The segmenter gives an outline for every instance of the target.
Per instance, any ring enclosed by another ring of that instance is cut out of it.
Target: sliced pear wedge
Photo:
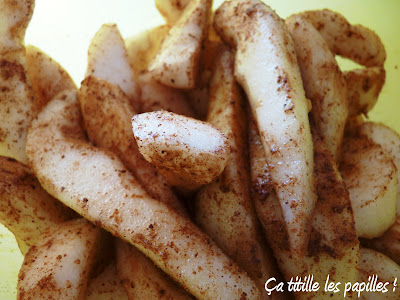
[[[120,87],[129,99],[131,104],[136,112],[140,111],[140,89],[137,84],[134,72],[130,65],[127,50],[125,47],[125,43],[116,25],[114,24],[104,24],[98,31],[93,38],[89,47],[88,56],[88,64],[85,78],[86,77],[91,75],[110,82]]]
[[[33,0],[19,0],[15,1],[1,1],[0,18],[0,84],[1,88],[0,99],[0,118],[2,121],[0,124],[0,155],[13,158],[27,165],[27,158],[25,152],[25,147],[27,130],[36,113],[34,97],[27,69],[27,63],[25,53],[24,38],[27,27],[33,13],[34,4]]]
[[[314,178],[313,147],[308,117],[309,104],[306,98],[292,38],[283,20],[269,7],[260,1],[256,0],[235,0],[224,2],[217,10],[214,17],[214,27],[223,40],[236,48],[235,69],[236,78],[246,92],[252,111],[257,123],[268,162],[273,185],[278,197],[281,206],[290,245],[293,255],[300,256],[304,255],[308,242],[312,217],[316,200]]]
[[[379,300],[384,299],[391,300],[400,298],[400,290],[398,287],[398,280],[400,272],[400,266],[386,256],[376,251],[365,248],[360,249],[361,254],[360,267],[359,265],[360,272],[358,282],[368,283],[374,280],[371,276],[375,275],[376,280],[375,287],[380,283],[384,288],[379,291],[374,292],[366,291],[360,293],[362,299],[371,300]]]
[[[79,92],[79,96],[85,128],[91,141],[96,145],[108,149],[116,154],[133,174],[137,180],[152,198],[159,200],[175,208],[183,210],[183,206],[179,201],[175,193],[157,169],[151,164],[145,160],[139,150],[133,134],[132,135],[131,118],[135,113],[129,104],[129,100],[119,87],[109,82],[90,76],[82,82]]]
[[[344,131],[348,115],[348,109],[346,83],[334,56],[329,49],[325,41],[319,32],[313,26],[310,22],[298,15],[293,15],[286,20],[286,23],[293,39],[303,81],[306,97],[311,100],[312,105],[311,114],[320,135],[330,151],[337,160],[339,158],[341,145],[343,140]]]
[[[189,294],[166,274],[161,270],[150,260],[134,247],[120,240],[116,241],[117,268],[119,277],[121,278],[126,291],[130,299],[159,299],[157,298],[184,300],[192,299],[192,296]]]
[[[315,292],[295,293],[296,299],[343,299],[343,293],[329,293],[324,290],[324,285],[329,274],[331,282],[355,282],[358,276],[359,252],[359,242],[357,238],[356,229],[349,194],[337,168],[334,158],[314,129],[313,136],[315,152],[314,156],[318,198],[313,219],[310,239],[305,256],[301,259],[291,254],[283,217],[278,198],[274,192],[261,140],[258,134],[256,125],[252,121],[250,129],[250,150],[251,164],[252,194],[257,213],[265,231],[269,244],[277,261],[279,268],[287,281],[297,277],[313,276],[313,280],[319,283],[320,289]]]
[[[229,138],[231,151],[228,164],[221,175],[211,183],[203,186],[197,194],[194,211],[196,223],[231,257],[256,281],[261,291],[267,296],[264,286],[266,278],[279,277],[279,273],[263,236],[251,198],[249,189],[250,177],[248,166],[247,139],[247,119],[244,98],[233,74],[234,56],[228,48],[222,48],[217,55],[215,70],[210,85],[210,94],[208,115],[206,120],[221,130]]]
[[[95,264],[96,251],[100,251],[99,248],[102,236],[102,230],[84,219],[82,218],[63,223],[42,234],[41,238],[36,245],[31,248],[25,258],[18,276],[18,299],[52,299],[56,298],[61,299],[85,299],[87,285],[94,262]]]
[[[385,125],[380,123],[370,122],[366,122],[357,127],[358,133],[366,137],[371,140],[375,143],[380,145],[383,149],[391,158],[397,169],[397,182],[398,180],[397,189],[397,215],[400,215],[400,135],[395,131],[389,127]]]
[[[0,222],[6,226],[15,236],[18,242],[21,251],[24,255],[28,252],[29,248],[39,241],[41,233],[75,216],[73,211],[66,207],[60,202],[48,194],[42,187],[30,169],[19,162],[10,158],[0,157]]]
[[[156,166],[172,186],[173,185],[185,190],[194,190],[203,185],[211,182],[222,173],[228,162],[230,151],[229,140],[218,128],[207,122],[164,111],[151,112],[135,115],[132,119],[133,132],[138,145],[139,150],[148,162]]]
[[[340,165],[340,171],[343,178],[349,191],[356,224],[357,234],[359,237],[372,238],[382,235],[394,222],[396,217],[397,195],[397,170],[390,156],[384,150],[381,146],[364,137],[348,137],[344,140],[342,152],[342,159]]]
[[[158,53],[150,64],[149,69],[155,79],[165,85],[177,88],[186,89],[194,88],[196,83],[199,70],[199,61],[202,45],[208,29],[208,22],[210,18],[212,0],[195,0],[189,2],[179,19],[173,26],[164,40]]]
[[[44,106],[60,92],[64,90],[76,88],[76,86],[74,82],[67,72],[54,60],[44,52],[35,46],[29,45],[26,48],[27,65],[35,98],[36,107],[38,111],[41,111]]]

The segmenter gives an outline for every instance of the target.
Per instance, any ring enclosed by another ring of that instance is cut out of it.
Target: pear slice
[[[111,260],[106,266],[103,271],[93,278],[89,280],[86,292],[86,300],[129,300],[128,296],[123,286],[122,280],[118,276],[116,264],[116,260]]]
[[[32,87],[34,93],[36,106],[38,111],[41,111],[44,106],[54,97],[60,92],[64,90],[76,88],[76,86],[74,82],[67,72],[54,60],[44,52],[35,46],[29,45],[26,48],[26,53],[27,65]]]
[[[356,69],[344,72],[343,73],[346,82],[347,90],[347,96],[349,104],[349,116],[355,116],[361,114],[367,114],[376,104],[379,95],[385,82],[386,74],[384,67],[369,67],[371,68]]]
[[[93,38],[89,47],[88,56],[88,62],[86,74],[86,77],[91,75],[110,82],[120,87],[129,99],[131,104],[137,113],[140,111],[140,89],[137,84],[134,72],[130,65],[127,50],[125,47],[125,43],[116,25],[114,24],[104,24],[98,31]]]
[[[352,60],[357,63],[367,67],[379,66],[383,66],[386,56],[386,52],[383,43],[377,34],[368,28],[361,25],[352,25],[339,13],[326,9],[320,10],[310,10],[302,12],[299,15],[311,22],[324,38],[330,50],[335,54]]]
[[[314,129],[313,131],[315,171],[318,199],[315,209],[310,239],[304,258],[299,258],[292,255],[289,247],[287,234],[284,230],[284,221],[278,199],[273,188],[260,138],[257,131],[256,125],[251,122],[250,133],[250,152],[251,162],[252,196],[254,200],[257,213],[265,231],[266,236],[276,258],[279,268],[288,282],[297,276],[301,277],[313,275],[313,279],[320,284],[320,289],[315,292],[295,293],[296,299],[343,299],[343,293],[327,293],[323,287],[329,274],[331,282],[353,282],[357,280],[360,255],[359,250],[359,243],[356,233],[356,229],[349,194],[337,168],[334,158]]]
[[[348,107],[346,89],[346,83],[334,56],[329,49],[325,41],[319,32],[315,29],[311,23],[298,15],[293,15],[286,20],[286,23],[293,39],[303,81],[306,97],[311,100],[312,105],[311,114],[316,127],[324,142],[335,158],[338,159],[342,142],[348,114]]]
[[[192,296],[189,294],[166,274],[161,270],[150,260],[134,247],[120,240],[116,240],[116,245],[117,267],[119,277],[121,278],[126,291],[130,299],[159,299],[157,298],[184,300],[192,299]]]
[[[395,131],[389,127],[385,125],[380,123],[370,122],[365,122],[358,127],[358,133],[365,136],[371,140],[375,143],[380,145],[383,149],[391,158],[397,169],[397,182],[398,180],[397,189],[397,215],[400,215],[400,135]]]
[[[217,127],[229,138],[231,151],[228,164],[221,175],[214,181],[202,187],[197,194],[194,211],[196,223],[231,257],[252,277],[266,296],[264,285],[267,278],[279,276],[275,261],[266,245],[251,198],[249,186],[250,176],[248,167],[247,138],[247,119],[244,99],[241,91],[235,80],[233,72],[234,62],[234,56],[230,50],[224,46],[217,55],[215,70],[210,85],[210,94],[208,115],[206,120]],[[278,294],[274,295],[278,298]]]
[[[162,25],[144,31],[136,35],[130,37],[125,40],[125,44],[127,51],[129,61],[131,66],[136,76],[142,73],[147,71],[150,63],[153,59],[157,53],[160,47],[163,40],[170,30],[170,26],[166,25]]]
[[[355,219],[357,234],[359,237],[372,238],[382,235],[394,222],[396,217],[397,195],[397,170],[390,156],[384,151],[382,147],[376,144],[364,137],[348,137],[344,140],[342,152],[342,159],[340,165],[340,171],[349,191],[351,201]]]
[[[400,264],[400,218],[398,215],[394,224],[386,230],[382,236],[372,239],[359,239],[364,247],[370,248],[382,253],[390,258],[398,264]]]
[[[361,256],[359,269],[360,271],[358,281],[366,283],[371,282],[374,280],[371,276],[375,275],[376,281],[374,285],[369,285],[377,287],[379,282],[385,288],[380,291],[372,292],[365,291],[361,293],[361,299],[372,300],[379,300],[384,299],[391,300],[400,298],[400,290],[398,287],[398,279],[400,272],[400,266],[383,254],[371,249],[361,248],[360,250]]]
[[[0,119],[2,120],[0,124],[0,155],[13,158],[27,165],[27,158],[25,152],[26,135],[29,126],[36,113],[33,92],[27,70],[27,65],[24,42],[25,31],[32,16],[34,5],[34,0],[18,0],[14,1],[1,1],[0,18],[0,85],[1,89],[0,98]]]
[[[194,0],[189,2],[179,19],[173,26],[164,40],[158,53],[150,64],[149,69],[155,79],[165,85],[177,88],[186,89],[190,89],[195,87],[198,75],[200,54],[203,42],[207,32],[209,19],[211,12],[212,0]]]
[[[155,0],[155,3],[156,7],[168,24],[173,24],[177,22],[182,14],[182,13],[187,5],[193,0]]]
[[[228,162],[230,153],[229,140],[222,132],[210,123],[164,111],[151,112],[135,115],[132,119],[133,132],[140,152],[144,156],[146,160],[156,166],[164,176],[170,184],[185,190],[194,190],[203,185],[211,182],[222,173]]]
[[[61,299],[85,299],[87,285],[96,256],[96,251],[100,251],[99,247],[102,236],[102,230],[84,219],[82,218],[63,223],[43,233],[38,243],[31,248],[25,258],[18,276],[18,299],[52,299],[56,298]]]
[[[132,134],[131,119],[135,113],[129,104],[129,100],[118,86],[106,81],[90,76],[81,83],[79,92],[79,96],[85,128],[91,141],[96,145],[108,149],[116,154],[123,161],[125,165],[133,174],[137,180],[152,198],[159,200],[169,205],[174,208],[184,209],[171,187],[156,168],[144,159],[138,148],[134,135]]]
[[[28,251],[30,247],[38,242],[42,232],[75,216],[74,212],[52,197],[43,189],[37,179],[29,169],[21,163],[10,158],[0,157],[0,222],[6,226],[15,236],[18,242],[21,252],[25,255]]]
[[[214,18],[214,27],[223,40],[236,48],[235,69],[235,77],[246,92],[252,111],[257,123],[266,155],[273,184],[281,206],[290,245],[293,255],[303,256],[308,243],[312,217],[316,200],[314,177],[313,146],[308,117],[309,103],[306,98],[292,38],[283,20],[269,7],[260,1],[256,0],[231,0],[223,3],[216,12]]]

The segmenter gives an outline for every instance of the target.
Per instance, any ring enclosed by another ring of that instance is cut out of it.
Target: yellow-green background
[[[91,38],[103,23],[116,23],[124,37],[128,37],[145,29],[163,23],[163,20],[155,9],[153,0],[36,0],[35,12],[27,32],[26,43],[35,45],[45,51],[58,61],[71,75],[78,85],[82,79],[86,66],[86,53]],[[373,120],[382,121],[400,132],[399,112],[400,108],[398,97],[400,90],[400,17],[400,0],[325,0],[321,1],[313,0],[272,0],[267,2],[281,17],[285,17],[292,13],[308,9],[329,8],[340,12],[352,23],[359,23],[371,28],[379,34],[387,50],[387,60],[385,64],[387,75],[387,79],[378,103],[369,116]],[[14,239],[7,230],[0,226],[0,299],[16,299],[15,289],[18,271],[22,261]],[[223,0],[215,0],[213,5],[218,6]],[[350,68],[351,64],[344,63],[346,68]]]

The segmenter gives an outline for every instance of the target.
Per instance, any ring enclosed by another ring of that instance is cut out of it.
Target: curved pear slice
[[[378,282],[385,286],[384,290],[375,292],[369,292],[365,291],[361,293],[361,299],[372,300],[379,300],[384,299],[391,300],[400,298],[400,290],[398,287],[398,280],[400,272],[400,266],[386,256],[374,250],[364,248],[360,248],[360,252],[361,256],[359,270],[360,270],[359,275],[358,282],[366,282],[364,283],[372,282],[372,276],[375,275],[376,281],[375,285],[376,287]],[[386,288],[386,293],[383,292]]]
[[[101,273],[96,276],[96,277],[89,280],[86,292],[86,300],[129,300],[128,296],[123,286],[122,280],[118,276],[115,259],[110,261],[110,262]]]
[[[25,49],[24,44],[24,39],[27,27],[31,19],[34,8],[35,2],[34,0],[19,0],[13,1],[5,0],[1,0],[0,3],[1,10],[0,11],[0,18],[1,22],[0,31],[0,52],[2,55],[8,52],[12,52]]]
[[[367,67],[378,66],[383,66],[386,56],[386,52],[383,43],[377,34],[368,28],[361,25],[352,25],[339,13],[326,9],[320,10],[311,10],[300,13],[299,15],[307,19],[318,30],[325,40],[329,48],[333,53],[350,59],[358,63]]]
[[[74,82],[67,72],[54,60],[44,52],[35,46],[29,45],[26,48],[26,57],[28,70],[32,85],[32,87],[35,97],[36,106],[38,111],[41,111],[44,106],[60,92],[64,90],[76,88],[76,86]]]
[[[364,137],[349,137],[344,140],[342,152],[342,159],[340,165],[340,171],[349,191],[356,224],[357,234],[359,237],[372,238],[380,236],[394,223],[396,216],[397,194],[397,170],[390,156],[384,151],[382,147],[376,144]]]
[[[157,111],[135,115],[132,119],[132,125],[134,134],[140,151],[147,161],[156,166],[168,181],[172,185],[176,186],[184,190],[194,190],[203,185],[211,182],[222,173],[228,162],[230,152],[229,139],[218,129],[209,123],[165,111]]]
[[[249,183],[248,155],[246,146],[247,136],[247,119],[244,99],[233,75],[234,57],[230,50],[224,47],[217,55],[215,70],[210,85],[210,94],[208,115],[206,120],[218,128],[229,138],[231,151],[228,164],[221,175],[214,181],[202,187],[197,194],[194,211],[196,223],[232,258],[257,282],[260,290],[264,291],[265,278],[278,277],[278,272],[275,262],[266,246],[250,194]]]
[[[86,77],[91,75],[110,82],[119,86],[129,99],[136,112],[140,111],[140,91],[136,81],[135,75],[130,65],[127,51],[125,47],[125,43],[116,25],[114,24],[104,24],[98,31],[93,38],[89,47],[88,56],[88,64],[85,78]]]
[[[94,147],[87,142],[80,126],[81,115],[75,91],[68,91],[56,98],[39,114],[38,119],[33,122],[27,140],[27,153],[33,169],[42,185],[54,196],[94,223],[132,244],[150,258],[162,269],[196,297],[213,298],[217,294],[226,299],[239,299],[246,294],[248,298],[259,298],[259,291],[255,284],[244,272],[217,247],[215,243],[181,214],[162,203],[149,197],[122,163],[114,154]]]
[[[194,88],[196,83],[199,69],[199,60],[203,42],[207,32],[209,18],[211,11],[212,0],[194,0],[189,2],[178,21],[173,26],[164,40],[158,53],[150,64],[149,69],[155,79],[165,85],[177,88],[186,89]]]
[[[207,114],[209,103],[209,87],[214,68],[215,68],[215,61],[218,51],[222,44],[221,40],[216,40],[216,38],[211,36],[211,32],[212,26],[210,26],[209,31],[208,37],[204,43],[203,48],[200,59],[200,68],[199,79],[197,83],[195,88],[187,91],[186,92],[187,97],[189,102],[196,112],[199,119],[205,120]],[[215,35],[219,38],[214,31],[213,31]]]
[[[365,136],[371,140],[375,143],[380,145],[383,149],[392,159],[397,169],[397,215],[400,215],[400,134],[384,124],[371,122],[366,122],[358,127],[358,133]]]
[[[382,253],[390,258],[398,264],[400,264],[400,217],[398,216],[394,224],[385,231],[383,235],[377,238],[371,239],[361,239],[362,245],[368,248],[370,248]]]
[[[66,207],[60,202],[52,197],[43,189],[38,181],[29,169],[19,162],[9,158],[4,157],[0,157],[0,222],[6,226],[17,238],[20,249],[23,254],[27,253],[30,247],[38,242],[41,234],[45,230],[69,219],[74,215],[73,211]]]
[[[96,252],[101,243],[102,234],[102,230],[84,219],[81,218],[60,224],[51,230],[44,232],[36,245],[31,248],[25,258],[18,276],[18,299],[76,299],[81,300],[85,299],[86,289],[92,268],[95,262]]]
[[[332,54],[323,38],[310,22],[297,15],[294,15],[286,19],[286,23],[293,39],[299,65],[303,81],[306,97],[311,100],[312,104],[311,114],[315,123],[317,129],[324,142],[335,158],[338,159],[339,155],[348,114],[348,109],[346,89],[346,82],[333,54]]]
[[[376,104],[379,95],[385,82],[386,74],[384,67],[371,67],[369,68],[359,69],[343,72],[347,88],[347,96],[349,104],[349,116],[355,116],[361,114],[367,114]]]
[[[292,39],[283,20],[279,18],[273,10],[263,3],[257,0],[234,0],[223,3],[214,15],[214,26],[224,41],[236,47],[235,72],[236,78],[244,89],[248,98],[259,129],[268,162],[273,184],[280,202],[291,249],[294,255],[303,255],[307,246],[310,230],[312,216],[316,199],[314,179],[313,147],[308,117],[308,101],[305,97],[304,89]]]
[[[153,79],[151,73],[147,72],[139,75],[138,78],[138,82],[141,86],[141,90],[142,112],[148,112],[160,110],[164,110],[189,117],[196,118],[197,114],[190,104],[188,96],[181,90],[176,89],[168,86],[163,85]]]
[[[125,42],[130,63],[137,76],[138,83],[141,89],[141,110],[136,113],[148,112],[162,109],[187,116],[195,117],[196,115],[185,94],[184,91],[164,85],[155,80],[150,72],[148,72],[148,66],[157,53],[163,40],[170,29],[168,25],[162,25],[145,31],[126,40]]]
[[[187,300],[193,298],[188,293],[161,270],[150,260],[134,247],[120,240],[116,240],[116,244],[117,266],[118,274],[122,281],[126,291],[130,299],[159,299],[162,295],[162,299],[168,299]]]
[[[130,64],[136,75],[138,75],[148,70],[149,63],[150,63],[157,53],[163,40],[170,30],[170,26],[166,25],[161,25],[156,27],[146,30],[136,35],[130,37],[125,40],[125,46],[127,50],[128,57]]]
[[[34,4],[33,0],[27,0],[6,1],[2,0],[0,3],[0,53],[0,85],[1,89],[0,98],[0,135],[0,155],[13,158],[27,165],[27,158],[25,152],[25,147],[27,130],[35,114],[35,106],[32,89],[27,71],[27,65],[25,53],[24,38],[26,29],[32,16]]]
[[[168,24],[173,24],[177,22],[181,16],[183,11],[190,1],[194,1],[192,0],[155,0],[155,4],[158,10],[164,18]]]
[[[79,97],[85,128],[91,142],[98,146],[106,148],[115,153],[132,173],[140,184],[152,198],[159,200],[169,205],[174,208],[183,209],[183,207],[172,188],[154,166],[145,160],[139,150],[133,134],[132,135],[131,118],[135,113],[129,104],[129,100],[119,87],[106,81],[90,76],[81,83],[79,93]]]
[[[312,221],[312,231],[305,256],[300,259],[290,254],[287,235],[284,230],[284,221],[277,197],[273,189],[268,170],[268,166],[256,126],[251,121],[250,134],[250,146],[252,189],[252,194],[257,212],[279,267],[287,281],[297,276],[302,277],[312,274],[315,281],[319,283],[321,287],[325,284],[328,274],[333,282],[356,282],[358,273],[359,253],[359,243],[356,233],[355,223],[348,192],[336,166],[334,158],[321,139],[316,134],[316,130],[313,130],[313,138],[315,150],[315,172],[316,176],[318,200],[316,204],[314,217]],[[342,293],[330,294],[321,288],[317,292],[295,293],[296,299],[343,299]]]

